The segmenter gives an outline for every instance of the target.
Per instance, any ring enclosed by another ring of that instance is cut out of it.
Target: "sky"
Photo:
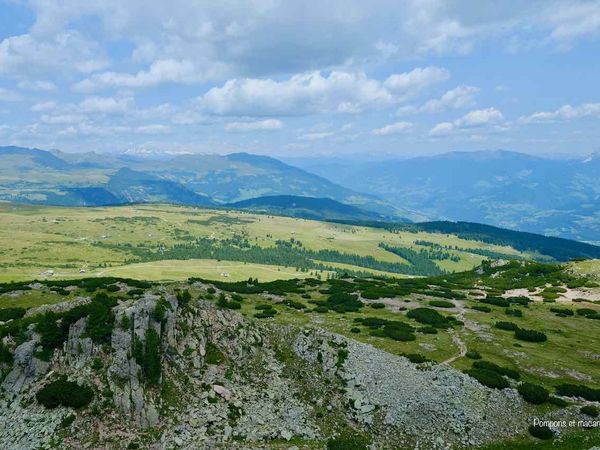
[[[319,156],[406,157],[460,150],[506,149],[540,155],[578,157],[600,151],[600,0],[459,1],[455,0],[326,0],[280,1],[274,0],[200,1],[178,0],[0,0],[0,145],[15,145],[67,151],[228,153],[241,151],[279,156]]]

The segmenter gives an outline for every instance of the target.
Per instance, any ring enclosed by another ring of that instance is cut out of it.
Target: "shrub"
[[[487,306],[483,305],[475,305],[471,307],[471,308],[477,311],[487,313],[491,312],[491,308]]]
[[[106,287],[107,292],[116,292],[120,290],[120,287],[118,285],[114,284],[113,284]]]
[[[220,307],[235,310],[237,310],[241,309],[241,303],[236,301],[231,301],[227,300],[224,294],[221,294],[216,304]]]
[[[419,332],[425,334],[437,334],[438,332],[438,331],[435,327],[429,326],[425,326],[427,327],[422,327],[416,330]]]
[[[506,376],[512,379],[519,379],[520,375],[517,371],[497,365],[497,364],[487,361],[473,361],[473,367],[477,369],[487,370],[495,372],[501,375]]]
[[[585,399],[589,401],[600,401],[600,389],[594,389],[584,385],[571,384],[566,383],[556,386],[556,393],[561,396],[570,397],[580,397]]]
[[[543,342],[547,341],[547,337],[544,333],[533,330],[517,329],[515,332],[515,337],[520,340],[531,342]]]
[[[548,403],[552,404],[559,407],[565,407],[569,405],[569,402],[559,397],[554,396],[550,396],[548,400]]]
[[[0,309],[0,322],[5,322],[9,320],[18,319],[22,318],[26,314],[26,309],[19,307],[12,307],[10,308],[4,308]]]
[[[87,305],[88,319],[86,329],[86,334],[96,343],[109,343],[114,325],[114,315],[111,308],[116,305],[117,301],[113,298],[108,297],[105,293],[100,293],[95,296],[91,303]]]
[[[479,300],[483,303],[484,303],[496,306],[505,307],[509,307],[511,303],[507,300],[503,298],[499,297],[486,297],[486,298]]]
[[[357,327],[354,327],[350,329],[350,332],[357,334],[361,332],[361,329]]]
[[[421,307],[410,310],[407,314],[407,317],[411,318],[421,323],[426,325],[430,325],[436,327],[445,327],[449,325],[448,319],[442,315],[438,312],[432,309],[428,308]]]
[[[592,405],[587,405],[582,407],[581,407],[580,411],[581,413],[594,418],[599,416],[599,412],[598,408]]]
[[[160,337],[157,331],[152,328],[146,330],[144,342],[142,343],[137,336],[134,338],[133,355],[137,362],[141,367],[143,376],[152,385],[156,385],[160,382],[161,368],[161,346]]]
[[[573,310],[566,308],[551,307],[550,310],[552,312],[559,316],[573,316],[574,314]]]
[[[474,378],[481,384],[490,388],[503,389],[509,387],[508,381],[502,376],[494,371],[483,369],[472,368],[464,372],[473,378]]]
[[[472,350],[466,352],[465,356],[470,359],[477,360],[481,359],[482,357],[479,352]]]
[[[176,296],[178,303],[179,307],[183,309],[187,307],[190,303],[192,299],[192,297],[189,291],[187,290],[182,290],[184,291],[179,291]]]
[[[61,376],[56,380],[46,385],[36,393],[36,400],[44,406],[50,409],[62,406],[77,408],[81,408],[87,405],[92,401],[94,394],[91,388],[85,385],[80,385],[75,382],[69,382],[65,376]]]
[[[529,298],[525,296],[518,296],[514,297],[508,297],[507,300],[512,304],[517,304],[525,306],[526,306],[533,301]]]
[[[12,352],[7,348],[1,340],[0,343],[0,363],[12,364],[14,358]]]
[[[329,309],[325,306],[321,305],[316,307],[312,310],[318,313],[325,313],[329,312]]]
[[[528,428],[529,433],[533,436],[539,439],[545,440],[549,440],[553,438],[554,437],[554,433],[551,429],[546,426],[542,426],[532,425]]]
[[[508,308],[505,310],[505,314],[510,316],[517,317],[521,317],[523,316],[523,312],[519,309],[513,308]]]
[[[498,321],[500,322],[496,322],[494,326],[499,329],[504,330],[511,331],[515,331],[519,329],[518,325],[512,322],[502,321]]]
[[[157,301],[157,302],[152,313],[152,318],[158,322],[163,322],[166,317],[166,312],[171,309],[170,303],[162,297]]]
[[[541,386],[532,383],[526,382],[519,385],[517,389],[519,393],[523,398],[526,401],[533,404],[541,404],[545,402],[549,399],[549,393],[546,389]]]
[[[443,308],[453,308],[456,306],[452,302],[444,300],[432,300],[427,303],[431,306]]]
[[[403,353],[400,355],[408,359],[411,363],[416,364],[422,364],[420,363],[430,362],[431,360],[420,354],[414,354],[416,353],[411,354]]]
[[[380,302],[370,303],[370,307],[374,309],[383,309],[385,308],[385,304]]]

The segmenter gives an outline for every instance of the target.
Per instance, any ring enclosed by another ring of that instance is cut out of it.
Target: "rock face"
[[[14,348],[14,363],[0,386],[0,448],[128,448],[265,448],[263,442],[305,439],[317,443],[349,426],[373,437],[377,448],[442,448],[477,445],[522,431],[527,408],[513,390],[496,391],[485,388],[467,376],[447,366],[415,366],[406,359],[318,329],[300,330],[250,321],[233,311],[216,309],[213,303],[200,301],[180,306],[176,296],[162,290],[135,300],[123,300],[111,309],[114,324],[105,341],[95,343],[89,335],[89,316],[72,321],[62,348],[57,348],[47,363],[35,357],[41,341],[31,326],[26,340]],[[36,392],[59,375],[94,388],[94,400],[87,408],[76,411],[62,406],[48,411],[35,401]],[[61,303],[57,311],[67,310]]]

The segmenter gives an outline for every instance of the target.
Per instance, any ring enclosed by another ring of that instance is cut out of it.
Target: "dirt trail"
[[[439,363],[448,365],[460,358],[464,357],[467,352],[467,347],[465,343],[461,339],[458,333],[455,330],[451,329],[447,332],[452,336],[452,340],[454,344],[458,347],[459,353]],[[464,311],[465,313],[464,304],[455,301],[458,311],[457,318],[463,322],[465,322]]]
[[[459,335],[452,330],[448,332],[452,335],[452,340],[455,345],[459,348],[459,353],[441,362],[440,364],[446,364],[446,365],[450,364],[456,360],[466,355],[467,349],[466,344],[460,339]]]

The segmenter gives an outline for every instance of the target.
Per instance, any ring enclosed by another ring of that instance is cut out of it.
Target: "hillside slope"
[[[328,198],[367,210],[388,218],[399,219],[403,217],[420,218],[416,214],[371,195],[362,194],[331,182],[324,178],[283,163],[273,158],[242,153],[227,155],[202,155],[198,154],[164,155],[160,160],[126,155],[69,154],[16,147],[0,147],[0,200],[41,204],[72,206],[95,206],[134,202],[165,202],[196,205],[222,204],[240,201],[260,196],[275,195],[289,195]]]
[[[224,205],[227,207],[239,209],[268,212],[277,215],[287,215],[301,218],[319,220],[384,220],[385,216],[350,205],[347,205],[328,198],[318,198],[286,195],[284,196],[267,196],[250,199]]]

